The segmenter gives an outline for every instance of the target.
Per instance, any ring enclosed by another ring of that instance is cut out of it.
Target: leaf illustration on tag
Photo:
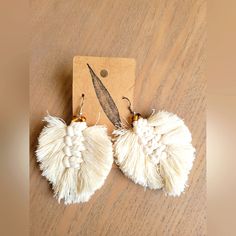
[[[89,64],[86,65],[88,66],[92,79],[92,80],[97,97],[104,112],[108,118],[113,124],[115,127],[120,128],[121,126],[121,121],[118,109],[115,103],[110,94],[102,82],[95,73],[92,69]]]

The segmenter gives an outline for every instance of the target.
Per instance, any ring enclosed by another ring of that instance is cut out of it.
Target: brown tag
[[[92,81],[91,75],[88,68],[87,64],[89,64],[95,73],[100,79],[110,94],[114,101],[119,111],[120,116],[122,123],[130,122],[130,113],[128,109],[128,104],[126,100],[122,100],[122,97],[125,96],[129,98],[133,105],[134,90],[135,78],[135,71],[136,63],[134,59],[126,58],[117,58],[97,57],[93,57],[75,56],[73,62],[73,97],[72,101],[73,105],[73,115],[77,114],[80,107],[81,97],[82,94],[85,94],[85,97],[83,109],[83,114],[86,118],[89,126],[97,124],[106,125],[110,134],[114,128],[114,126],[107,117],[102,108],[97,97]]]

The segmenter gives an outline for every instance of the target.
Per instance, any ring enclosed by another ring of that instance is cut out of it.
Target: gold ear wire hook
[[[82,114],[82,110],[84,103],[85,95],[83,94],[82,93],[81,98],[82,98],[80,104],[79,116],[83,115]]]
[[[132,122],[137,121],[141,116],[141,114],[134,112],[131,108],[131,104],[130,100],[126,97],[123,96],[122,99],[124,99],[128,101],[129,103],[128,108],[130,112],[132,115]]]
[[[131,108],[131,100],[130,102],[129,98],[123,96],[122,99],[123,99],[127,100],[129,104],[128,107],[129,110],[132,115],[136,114],[135,113]]]
[[[82,111],[84,103],[85,96],[83,93],[81,96],[80,108],[79,109],[78,115],[73,117],[72,120],[74,122],[85,122],[86,120],[86,118],[82,115],[83,113]]]

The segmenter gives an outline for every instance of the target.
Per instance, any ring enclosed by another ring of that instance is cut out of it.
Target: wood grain
[[[30,135],[31,139],[30,204],[30,234],[35,236],[40,235],[93,235],[123,235],[127,236],[132,235],[139,236],[166,235],[185,236],[206,235],[206,190],[205,131],[205,93],[206,85],[204,73],[205,69],[206,22],[206,0],[151,0],[147,1],[141,0],[112,1],[104,0],[36,1],[31,1],[32,21],[31,63],[30,68],[31,126]],[[161,191],[145,190],[128,179],[116,168],[112,169],[103,187],[86,204],[67,206],[58,203],[53,197],[48,182],[40,175],[40,171],[35,159],[34,153],[37,142],[37,137],[44,125],[41,121],[47,110],[52,114],[62,117],[69,122],[72,114],[71,106],[72,102],[72,60],[75,55],[80,55],[135,58],[137,63],[134,102],[135,110],[145,115],[150,114],[152,108],[163,109],[176,113],[185,120],[193,135],[193,142],[197,150],[197,155],[189,181],[189,186],[184,194],[179,198],[166,197]]]

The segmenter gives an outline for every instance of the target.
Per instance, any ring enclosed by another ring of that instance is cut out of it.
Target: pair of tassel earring
[[[54,191],[54,195],[59,201],[64,200],[65,204],[79,203],[88,201],[95,191],[99,189],[104,183],[112,167],[113,159],[113,154],[116,163],[124,174],[135,183],[151,189],[163,189],[166,194],[172,196],[178,196],[184,191],[188,177],[190,171],[195,157],[195,150],[191,143],[191,133],[181,118],[174,114],[164,111],[154,112],[147,119],[132,110],[130,102],[126,97],[122,98],[129,101],[129,108],[132,118],[131,128],[127,128],[122,125],[117,108],[109,93],[104,87],[99,79],[89,67],[93,82],[94,87],[98,98],[102,95],[106,97],[110,102],[104,104],[105,99],[99,99],[100,103],[109,119],[112,121],[116,128],[113,132],[114,137],[113,142],[107,134],[107,128],[101,125],[87,126],[85,117],[83,116],[82,109],[84,102],[84,95],[82,95],[80,110],[77,116],[73,118],[69,126],[61,119],[56,117],[48,116],[43,119],[48,123],[43,129],[38,140],[39,144],[36,152],[37,160],[40,164],[42,175],[46,177],[51,184]]]

